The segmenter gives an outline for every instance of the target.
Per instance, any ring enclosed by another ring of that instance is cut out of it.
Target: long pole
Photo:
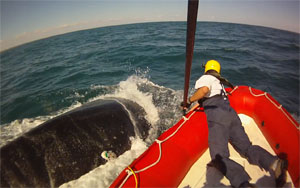
[[[184,97],[183,101],[185,106],[187,104],[187,100],[189,87],[190,76],[191,70],[192,61],[194,48],[195,35],[197,19],[198,8],[199,0],[189,0],[188,2],[188,6],[187,25],[187,29],[186,48],[186,55],[185,74],[185,78],[184,93]]]

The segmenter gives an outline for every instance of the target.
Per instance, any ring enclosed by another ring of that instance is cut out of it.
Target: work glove
[[[190,103],[189,97],[185,106],[184,103],[185,102],[181,102],[180,106],[183,108],[189,108],[191,105],[191,101]]]

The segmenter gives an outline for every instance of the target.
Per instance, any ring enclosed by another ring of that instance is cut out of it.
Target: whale
[[[131,148],[131,143],[130,137],[139,137],[145,140],[148,136],[151,125],[145,118],[146,113],[142,107],[133,101],[119,98],[112,98],[104,100],[98,100],[85,104],[80,107],[47,121],[25,133],[14,140],[1,147],[1,158],[0,162],[1,168],[1,187],[57,187],[66,182],[76,179],[97,167],[108,162],[100,156],[103,151],[113,151],[117,157]]]

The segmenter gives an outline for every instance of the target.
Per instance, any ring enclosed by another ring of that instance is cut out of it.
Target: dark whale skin
[[[89,103],[69,112],[54,118],[40,125],[7,144],[1,148],[1,158],[0,162],[1,168],[1,187],[57,187],[66,182],[76,179],[102,164],[107,163],[101,156],[102,151],[107,150],[112,150],[118,156],[131,148],[130,137],[135,136],[135,131],[134,127],[135,125],[140,135],[144,140],[148,135],[150,125],[144,117],[146,112],[137,103],[124,99],[110,100],[100,100]]]

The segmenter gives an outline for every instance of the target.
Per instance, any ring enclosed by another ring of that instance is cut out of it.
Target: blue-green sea
[[[29,130],[50,119],[95,100],[113,97],[129,99],[137,103],[145,109],[147,119],[152,126],[149,136],[145,142],[137,137],[132,140],[132,148],[117,159],[118,163],[110,162],[98,167],[74,181],[67,182],[61,187],[108,187],[121,171],[143,152],[154,140],[163,131],[170,127],[180,119],[182,115],[179,105],[183,99],[186,40],[186,22],[161,22],[123,25],[98,28],[73,32],[36,41],[13,48],[0,53],[1,94],[0,109],[1,114],[0,131],[1,135],[0,147]],[[268,92],[299,122],[299,40],[300,34],[286,31],[263,27],[237,24],[209,22],[198,22],[197,27],[190,85],[190,94],[194,91],[193,87],[195,82],[204,72],[202,64],[211,59],[219,60],[222,67],[221,74],[235,85],[245,85]]]
[[[185,60],[186,28],[186,22],[162,22],[158,23],[148,23],[113,26],[79,31],[51,37],[29,43],[1,52],[1,127],[16,124],[29,123],[39,119],[46,120],[80,104],[86,103],[97,97],[116,93],[125,83],[125,88],[132,84],[136,86],[138,91],[151,98],[154,106],[158,111],[160,120],[166,124],[177,121],[180,116],[178,105],[182,100],[183,91]],[[280,103],[298,120],[299,112],[299,34],[270,28],[238,24],[206,22],[199,22],[198,21],[190,85],[191,89],[195,82],[203,73],[202,63],[210,59],[216,59],[221,63],[222,69],[221,74],[235,85],[247,85],[268,92]]]

